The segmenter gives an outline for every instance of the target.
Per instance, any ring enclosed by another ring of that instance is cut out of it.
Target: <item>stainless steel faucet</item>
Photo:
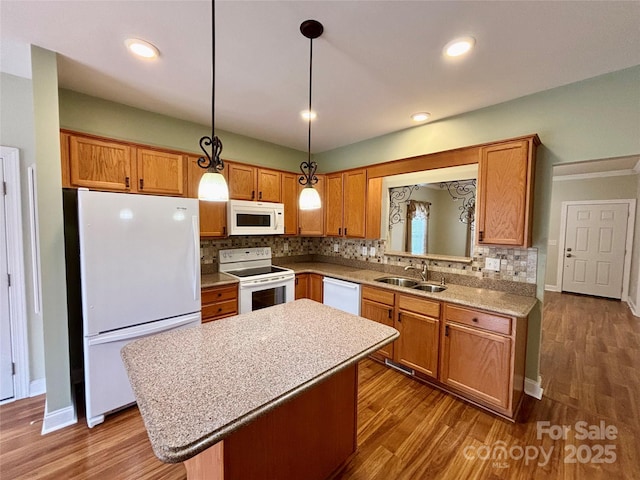
[[[416,270],[420,275],[423,282],[427,281],[428,273],[428,264],[424,263],[423,266],[422,270],[421,270],[417,267],[413,265],[408,265],[404,267],[405,272],[406,271],[410,269]]]

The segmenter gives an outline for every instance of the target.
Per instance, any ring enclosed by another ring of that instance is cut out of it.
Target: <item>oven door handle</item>
[[[239,285],[240,289],[248,289],[256,287],[256,286],[263,287],[279,286],[291,281],[295,281],[295,276],[282,276],[280,277],[272,277],[267,279],[259,280],[249,280],[241,281]]]

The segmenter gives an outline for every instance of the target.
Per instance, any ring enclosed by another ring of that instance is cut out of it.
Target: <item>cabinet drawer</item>
[[[394,298],[395,296],[393,292],[386,290],[379,289],[366,286],[362,286],[362,299],[365,299],[388,305],[392,307],[394,306]]]
[[[237,287],[235,284],[230,286],[220,287],[206,288],[201,291],[201,302],[203,307],[208,303],[224,301],[233,299],[237,299]]]
[[[445,308],[445,320],[458,323],[510,336],[512,319],[508,317],[504,317],[479,311],[454,306],[447,304]]]
[[[210,319],[232,315],[237,314],[238,308],[237,299],[234,299],[226,301],[220,302],[207,305],[203,305],[202,310],[202,318],[204,322]]]
[[[440,314],[440,304],[441,303],[411,296],[400,295],[398,299],[398,307],[403,310],[407,310],[427,316],[439,318]]]

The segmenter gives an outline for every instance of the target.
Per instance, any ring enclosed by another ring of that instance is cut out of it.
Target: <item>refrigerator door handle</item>
[[[131,328],[105,333],[99,334],[93,337],[87,337],[89,346],[127,340],[132,340],[141,337],[148,336],[155,333],[171,330],[183,325],[194,322],[198,317],[198,315],[189,315],[177,320],[154,322],[148,325],[143,325]]]
[[[199,272],[199,264],[200,260],[199,255],[200,244],[199,242],[200,236],[198,216],[194,215],[192,217],[192,228],[194,247],[194,251],[193,280],[192,284],[193,292],[193,299],[197,301],[199,297],[198,286],[199,282],[197,277]]]

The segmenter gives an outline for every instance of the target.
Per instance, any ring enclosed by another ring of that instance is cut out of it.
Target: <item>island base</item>
[[[357,420],[357,363],[339,372],[236,431],[222,441],[185,462],[188,480],[236,480],[256,478],[267,478],[271,480],[288,480],[298,478],[308,480],[325,480],[341,469],[356,450]]]

